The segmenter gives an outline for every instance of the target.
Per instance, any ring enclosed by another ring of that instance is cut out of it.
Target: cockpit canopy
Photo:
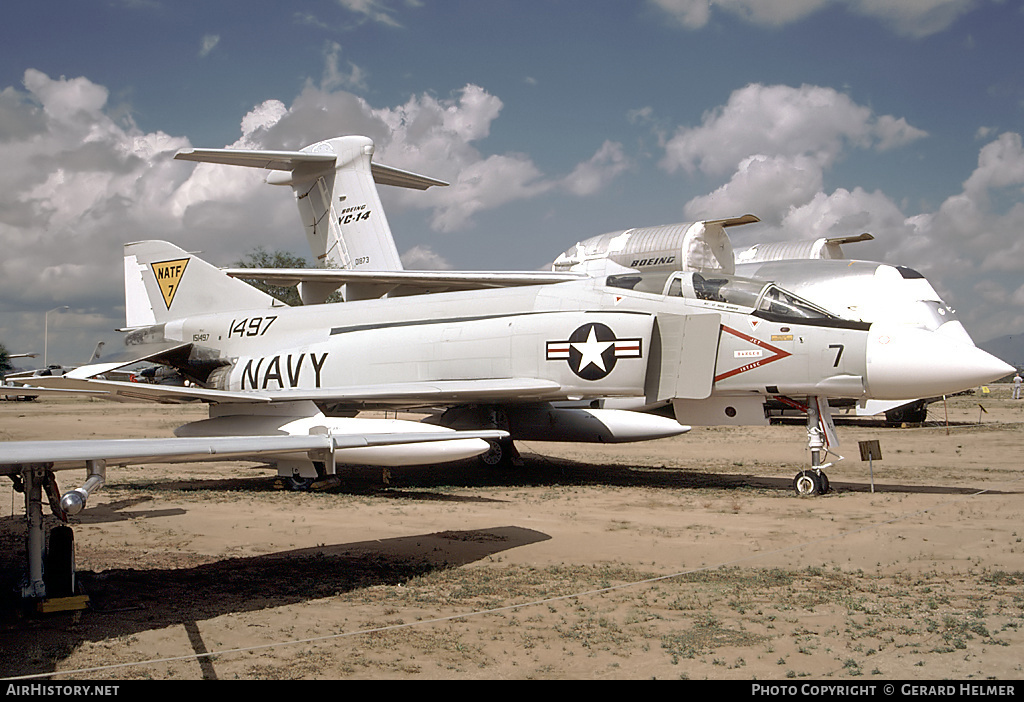
[[[707,274],[692,272],[663,272],[659,273],[633,273],[609,276],[606,280],[607,286],[704,302],[709,307],[716,307],[720,304],[737,306],[749,309],[752,314],[771,320],[809,323],[839,320],[837,316],[790,292],[773,283],[717,273]]]

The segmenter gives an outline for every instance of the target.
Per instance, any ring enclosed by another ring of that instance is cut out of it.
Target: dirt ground
[[[1024,679],[1024,401],[1013,402],[1008,386],[995,385],[988,393],[933,404],[925,427],[839,426],[843,460],[829,470],[833,493],[804,499],[791,492],[792,477],[808,462],[803,425],[698,429],[674,439],[627,445],[520,443],[525,465],[509,470],[484,469],[476,462],[392,470],[346,467],[339,487],[303,493],[275,489],[272,469],[234,462],[108,469],[108,484],[73,521],[80,581],[92,604],[81,613],[27,614],[13,595],[24,568],[24,501],[9,484],[0,495],[0,678],[49,673],[54,679],[640,679]],[[168,436],[177,425],[205,416],[203,408],[42,399],[32,402],[0,402],[0,440]],[[880,439],[883,457],[873,465],[874,490],[857,441]],[[75,488],[85,473],[59,472],[61,490]]]

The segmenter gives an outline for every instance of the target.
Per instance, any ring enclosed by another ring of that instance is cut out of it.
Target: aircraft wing
[[[272,285],[287,286],[305,282],[334,284],[340,286],[346,284],[388,285],[398,288],[412,288],[432,291],[482,289],[559,283],[584,278],[586,274],[571,272],[539,271],[413,271],[409,270],[393,271],[376,271],[332,269],[278,269],[256,268],[228,268],[222,270],[228,275],[236,278],[260,280]]]
[[[83,395],[104,396],[110,394],[106,391],[102,390],[78,390],[59,388],[49,388],[30,385],[0,385],[0,397],[31,397],[48,395],[53,396],[67,395],[71,394],[78,395]]]
[[[0,474],[18,474],[22,465],[53,464],[57,468],[80,467],[84,461],[101,460],[113,465],[153,462],[178,462],[239,459],[266,454],[299,453],[461,439],[505,439],[509,434],[499,430],[444,431],[349,434],[336,435],[326,434],[138,439],[27,441],[0,442]]]
[[[201,401],[222,403],[241,402],[269,402],[270,400],[255,392],[235,392],[212,390],[197,387],[171,386],[76,377],[58,376],[49,378],[37,378],[36,386],[86,394],[100,392],[105,393],[104,399],[119,401],[132,401],[141,400],[172,404]],[[96,373],[104,372],[105,368],[99,368]]]
[[[53,377],[38,379],[41,386],[107,393],[105,399],[125,401],[142,400],[171,404],[198,401],[214,403],[256,403],[289,402],[304,400],[340,404],[356,408],[383,407],[422,407],[476,401],[540,401],[548,399],[561,399],[561,387],[557,382],[530,378],[436,381],[343,387],[339,388],[227,391],[202,388],[77,378]]]

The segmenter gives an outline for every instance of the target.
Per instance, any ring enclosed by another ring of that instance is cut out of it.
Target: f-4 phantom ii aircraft
[[[1010,367],[984,352],[928,330],[843,320],[771,283],[733,278],[709,279],[691,272],[629,273],[551,284],[297,307],[288,307],[167,242],[139,242],[125,246],[126,310],[131,327],[121,354],[58,378],[38,379],[40,385],[107,392],[111,399],[138,398],[162,402],[203,401],[211,404],[210,418],[179,428],[179,437],[299,434],[329,422],[319,408],[351,414],[363,409],[444,409],[432,423],[449,429],[504,429],[512,439],[610,442],[644,440],[686,432],[689,416],[711,416],[712,421],[740,420],[760,413],[765,396],[898,398],[954,392],[1004,375]],[[142,385],[96,379],[100,374],[141,361],[173,367],[193,386]],[[676,418],[610,409],[554,407],[551,403],[640,397],[650,404],[671,404]],[[312,477],[326,468],[307,458],[277,461],[282,474]]]
[[[318,259],[325,259],[332,270],[228,270],[228,274],[285,285],[298,284],[305,303],[321,301],[340,285],[346,285],[346,299],[409,295],[435,291],[539,284],[614,274],[686,271],[695,273],[694,284],[703,287],[720,287],[734,272],[760,281],[771,281],[848,320],[894,324],[937,331],[972,347],[973,342],[925,278],[911,269],[862,261],[830,261],[843,256],[841,245],[873,239],[870,235],[757,245],[735,255],[726,229],[760,221],[755,215],[616,231],[581,241],[556,258],[549,272],[404,271],[394,258],[374,256],[373,252],[394,247],[373,181],[398,183],[380,177],[381,171],[394,170],[371,162],[373,143],[364,137],[348,136],[314,144],[298,152],[239,151],[226,149],[189,150],[176,155],[180,159],[275,169],[267,182],[292,185],[312,248]],[[815,472],[819,474],[818,449],[837,446],[827,398],[795,401],[782,395],[767,400],[766,406],[796,407],[807,412],[809,443]],[[855,403],[859,413],[921,411],[924,401],[908,395],[896,400],[878,400],[856,394],[831,400],[841,404]],[[691,424],[766,423],[766,413],[721,414],[709,411],[704,403],[686,419]],[[600,406],[653,410],[644,398],[612,398],[592,401]],[[311,218],[305,201],[313,190],[333,193],[333,198],[323,197]],[[404,185],[413,182],[422,188],[445,183],[405,172]],[[372,213],[371,221],[350,221],[341,206]],[[343,249],[367,254],[347,258],[337,253]],[[343,241],[325,251],[321,241]],[[816,485],[803,481],[797,488],[815,489]],[[330,236],[317,236],[329,229]]]
[[[87,465],[86,484],[62,497],[54,512],[75,513],[104,479],[105,464],[159,460],[258,458],[276,464],[280,475],[306,479],[335,472],[337,463],[400,465],[475,456],[488,448],[484,441],[533,440],[588,442],[640,441],[685,433],[687,417],[709,415],[732,421],[761,413],[765,396],[809,397],[811,408],[825,407],[829,397],[901,398],[954,392],[1005,375],[1011,367],[982,351],[927,330],[843,320],[771,283],[729,278],[709,280],[693,272],[609,275],[561,283],[294,307],[288,307],[170,243],[149,240],[125,245],[126,309],[130,327],[120,353],[57,377],[32,379],[41,386],[103,393],[106,398],[209,403],[209,418],[179,427],[176,439],[57,442],[6,442],[0,445],[0,469],[24,489],[29,526],[29,597],[48,592],[43,569],[42,488],[57,502],[52,470],[70,463]],[[97,376],[141,361],[171,367],[192,385],[171,386],[102,380]],[[384,430],[365,418],[324,415],[323,406],[343,415],[374,408],[444,410],[429,424],[396,421]],[[670,403],[676,417],[612,409],[555,406],[559,403],[597,401],[642,397],[650,404]],[[826,479],[812,441],[812,470],[799,472],[794,482],[798,492],[820,493]],[[63,535],[49,550],[64,559],[50,571],[73,574],[73,553]]]
[[[348,136],[317,143],[298,152],[242,151],[227,149],[196,149],[178,153],[178,159],[266,168],[273,170],[267,182],[292,185],[312,250],[332,270],[228,269],[228,274],[285,285],[298,285],[305,303],[320,302],[342,284],[348,300],[449,290],[539,284],[624,272],[690,271],[704,275],[737,274],[749,278],[773,282],[848,320],[902,324],[941,332],[961,342],[974,345],[962,326],[925,278],[912,269],[865,261],[834,261],[844,258],[842,245],[873,239],[870,234],[803,241],[759,244],[734,253],[727,229],[760,221],[752,215],[725,219],[627,229],[593,237],[573,245],[555,259],[549,272],[405,271],[395,256],[381,256],[375,252],[395,249],[373,182],[410,185],[423,189],[443,182],[372,163],[373,143],[365,137]],[[925,400],[910,397],[887,401],[849,397],[838,403],[855,407],[858,414],[874,415],[884,411],[889,418],[918,420],[925,410]],[[818,423],[810,414],[808,432],[830,434],[828,418]],[[320,198],[312,210],[307,192],[334,194]],[[768,401],[769,406],[793,406],[786,397]],[[344,214],[351,209],[369,214],[366,220]],[[403,179],[385,177],[389,171],[403,174]]]

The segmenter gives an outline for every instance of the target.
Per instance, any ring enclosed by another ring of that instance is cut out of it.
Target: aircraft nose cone
[[[873,325],[869,334],[866,356],[868,395],[875,399],[913,399],[950,394],[996,380],[1012,372],[1013,367],[973,345],[963,343],[949,336],[917,328],[897,328]]]

